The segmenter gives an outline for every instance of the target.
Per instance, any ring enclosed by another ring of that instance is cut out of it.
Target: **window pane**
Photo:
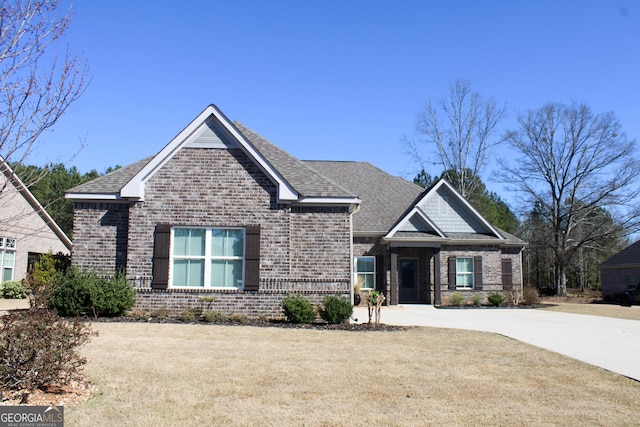
[[[473,271],[473,258],[457,258],[456,261],[456,271],[459,273],[472,273]]]
[[[356,270],[357,272],[362,273],[366,272],[373,273],[374,271],[374,259],[376,258],[370,257],[358,257],[356,263]]]
[[[174,230],[174,245],[173,254],[179,256],[205,256],[205,236],[206,230],[202,229],[182,229],[178,228]]]
[[[472,275],[470,274],[457,274],[457,284],[456,282],[457,287],[472,287]]]
[[[366,289],[373,289],[374,287],[374,275],[372,274],[365,274],[364,276],[363,274],[364,280],[364,284],[362,287]]]
[[[204,260],[175,260],[173,266],[173,286],[183,286],[204,287]]]
[[[6,251],[4,255],[4,259],[3,266],[5,267],[12,268],[14,264],[15,254],[15,252],[10,251]]]
[[[2,280],[3,282],[10,281],[13,279],[13,268],[5,268],[3,271]]]
[[[242,257],[244,254],[244,231],[240,229],[229,229],[225,230],[221,229],[210,230],[212,235],[211,240],[211,255],[215,257]]]
[[[242,260],[213,260],[211,263],[211,287],[242,287],[242,268],[243,264]]]

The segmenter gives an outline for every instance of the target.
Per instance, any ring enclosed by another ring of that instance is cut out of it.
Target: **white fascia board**
[[[324,205],[327,204],[341,204],[346,205],[357,204],[359,205],[362,201],[358,198],[339,198],[325,197],[327,198],[321,197],[304,197],[297,203],[304,204]]]
[[[210,105],[201,113],[168,144],[135,176],[120,190],[120,198],[131,198],[144,200],[144,190],[146,181],[152,177],[156,171],[169,161],[191,138],[194,132],[198,131],[210,116],[214,116],[237,141],[244,152],[249,155],[270,178],[277,184],[278,200],[282,202],[298,200],[298,194],[288,183],[237,130],[221,112],[216,106]]]
[[[79,193],[65,193],[65,198],[72,200],[120,200],[120,195],[111,193],[112,194],[101,194]]]

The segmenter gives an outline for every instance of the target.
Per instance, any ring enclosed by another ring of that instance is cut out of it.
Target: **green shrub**
[[[169,310],[165,308],[160,308],[162,309],[157,309],[151,312],[150,314],[150,318],[155,318],[156,320],[163,321],[170,317],[171,314]]]
[[[299,294],[292,294],[283,299],[282,306],[286,318],[293,323],[312,323],[315,319],[315,312],[314,308],[310,302]]]
[[[54,309],[58,315],[65,317],[76,316],[86,313],[90,305],[90,300],[91,296],[89,290],[94,279],[94,275],[81,270],[76,267],[71,267],[65,272],[58,272],[53,278],[51,284],[51,296],[49,302],[50,307]]]
[[[320,317],[330,324],[334,324],[345,323],[350,318],[353,313],[353,307],[349,302],[342,298],[334,295],[329,295],[324,298],[323,307],[319,310]]]
[[[482,303],[482,298],[483,300],[482,294],[478,293],[475,293],[472,298],[472,302],[474,306],[480,306]]]
[[[209,311],[204,313],[203,318],[204,321],[210,323],[223,323],[227,321],[228,320],[228,316],[218,311]]]
[[[28,295],[28,291],[24,284],[20,281],[8,281],[3,283],[2,284],[2,297],[6,299],[25,299]]]
[[[52,280],[51,286],[52,290],[49,304],[60,316],[77,316],[83,314],[90,314],[95,317],[104,316],[120,316],[133,307],[135,300],[135,291],[127,282],[125,277],[119,274],[111,278],[101,278],[94,272],[80,270],[76,267],[70,267],[65,272],[56,274]]]
[[[194,322],[196,318],[196,317],[195,313],[191,310],[185,310],[180,313],[179,318],[182,322],[189,323]]]
[[[488,301],[491,305],[496,306],[501,306],[505,300],[504,296],[497,292],[493,292],[488,295]]]
[[[0,370],[0,388],[16,390],[33,390],[52,383],[65,384],[76,377],[86,361],[78,352],[79,348],[90,340],[93,333],[89,325],[76,320],[70,322],[63,319],[50,310],[32,310],[24,312],[14,312],[4,316],[0,325],[0,359],[2,363]]]
[[[93,282],[93,286],[89,289],[91,306],[94,317],[105,316],[109,317],[120,316],[133,307],[135,303],[135,291],[128,283],[123,274],[118,274],[108,279],[96,277]]]
[[[449,304],[453,306],[460,306],[464,303],[465,299],[464,295],[463,295],[459,292],[455,292],[450,295],[449,300]]]
[[[523,292],[522,299],[524,304],[528,305],[532,305],[539,304],[540,302],[540,297],[537,289],[533,287],[527,286],[523,288]]]

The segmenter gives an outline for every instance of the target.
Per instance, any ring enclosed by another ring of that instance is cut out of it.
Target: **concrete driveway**
[[[572,314],[535,309],[437,309],[429,305],[405,305],[403,306],[383,307],[381,313],[381,322],[389,325],[422,326],[474,330],[492,332],[565,355],[628,377],[640,381],[640,321],[595,316]],[[354,316],[360,324],[369,321],[366,307],[355,307]]]

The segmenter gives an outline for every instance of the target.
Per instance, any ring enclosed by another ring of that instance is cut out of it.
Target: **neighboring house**
[[[626,291],[634,291],[640,282],[640,241],[638,241],[608,259],[599,265],[601,276],[601,282],[602,296],[604,301],[615,301],[615,294],[620,294]]]
[[[136,306],[144,311],[164,308],[176,310],[203,306],[200,297],[215,297],[216,310],[252,315],[280,316],[282,299],[289,293],[301,293],[317,303],[330,293],[352,298],[354,285],[386,292],[389,303],[441,303],[450,292],[481,293],[522,289],[521,254],[524,242],[492,226],[444,180],[427,190],[364,162],[299,161],[239,123],[230,121],[214,106],[209,106],[159,153],[70,190],[66,196],[75,202],[73,264],[109,274],[122,270],[138,290]]]
[[[56,253],[70,254],[72,245],[70,240],[4,160],[0,158],[0,282],[26,279],[29,263],[37,259],[41,255],[49,252]]]

